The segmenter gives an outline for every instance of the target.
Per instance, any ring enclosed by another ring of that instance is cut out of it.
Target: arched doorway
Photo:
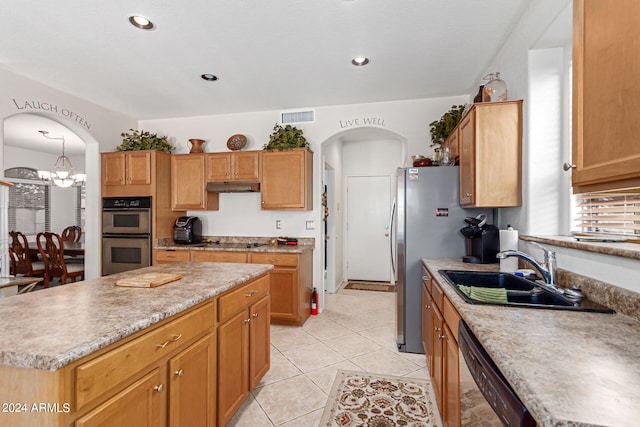
[[[403,166],[407,155],[407,139],[396,133],[382,128],[362,127],[347,130],[334,135],[321,144],[322,165],[324,166],[322,187],[326,192],[326,207],[323,206],[323,221],[330,226],[324,228],[325,236],[322,242],[324,290],[330,293],[335,292],[347,282],[349,265],[353,266],[353,262],[376,262],[373,257],[390,266],[392,258],[391,249],[393,236],[380,240],[376,248],[367,247],[367,252],[370,257],[360,260],[350,259],[349,249],[355,247],[357,242],[348,242],[359,237],[347,234],[349,214],[358,209],[358,197],[351,201],[351,208],[348,204],[347,187],[350,177],[366,186],[382,177],[393,183],[397,168]],[[362,229],[366,229],[375,216],[366,214],[362,211],[354,213]],[[383,216],[386,222],[391,211],[391,203],[384,203],[383,212],[379,212],[378,217]],[[386,197],[393,201],[395,185],[389,185],[389,191]],[[391,280],[390,274],[380,280]]]
[[[100,273],[99,226],[100,198],[99,153],[98,142],[85,130],[73,122],[49,114],[19,113],[3,119],[3,131],[2,170],[16,166],[23,166],[44,170],[50,170],[61,153],[61,141],[50,142],[37,131],[43,130],[48,131],[53,135],[65,137],[65,153],[71,160],[74,168],[78,172],[84,172],[86,176],[84,188],[84,205],[81,209],[84,213],[84,230],[86,254],[85,259],[86,278],[99,277]],[[52,203],[66,204],[69,199],[75,202],[75,189],[56,189],[56,194],[51,195]],[[56,231],[67,219],[62,217],[57,224],[52,223],[52,231]]]

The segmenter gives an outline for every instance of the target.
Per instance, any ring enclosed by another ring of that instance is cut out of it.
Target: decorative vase
[[[206,140],[200,139],[188,139],[191,144],[190,154],[191,153],[204,153],[203,146],[206,142]]]

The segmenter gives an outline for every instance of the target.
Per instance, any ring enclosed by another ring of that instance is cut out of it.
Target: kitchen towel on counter
[[[457,286],[466,296],[475,301],[490,303],[508,303],[508,291],[504,288],[492,288],[469,286],[458,284]]]
[[[500,230],[499,233],[500,251],[511,250],[518,250],[518,231],[513,229],[509,224],[506,230]],[[513,273],[518,269],[518,258],[514,257],[509,257],[505,259],[500,259],[500,272]]]

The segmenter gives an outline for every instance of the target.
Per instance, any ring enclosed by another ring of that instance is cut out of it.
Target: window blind
[[[582,232],[619,235],[640,235],[640,190],[636,189],[628,191],[602,192],[581,194],[576,196],[577,206],[577,226]]]

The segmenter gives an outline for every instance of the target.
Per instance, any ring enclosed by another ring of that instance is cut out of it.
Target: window
[[[50,211],[49,207],[50,191],[48,186],[42,184],[35,169],[23,167],[18,167],[5,170],[5,178],[15,185],[9,188],[8,219],[9,230],[18,230],[29,236],[34,236],[41,231],[50,231]]]
[[[576,195],[577,207],[577,228],[583,232],[620,235],[640,235],[640,191],[636,190],[628,191],[589,193]]]

